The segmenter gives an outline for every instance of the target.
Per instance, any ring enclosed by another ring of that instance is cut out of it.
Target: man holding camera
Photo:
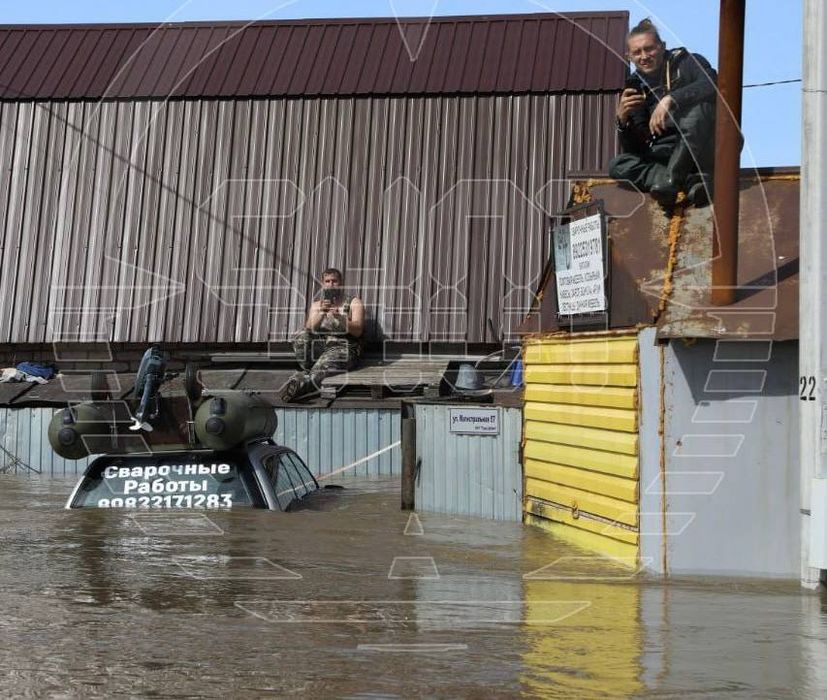
[[[673,204],[679,192],[684,190],[690,203],[701,206],[710,200],[712,183],[710,175],[714,165],[714,148],[716,89],[717,74],[705,58],[681,48],[667,50],[655,26],[647,18],[633,28],[627,39],[629,58],[637,69],[629,78],[617,106],[616,115],[622,151],[610,164],[609,173],[614,179],[628,181],[641,191],[650,192],[667,206]]]
[[[351,369],[358,364],[361,354],[361,340],[364,329],[364,304],[358,297],[347,297],[343,288],[343,276],[340,270],[330,267],[322,273],[322,297],[312,304],[305,323],[305,327],[294,339],[293,346],[298,361],[302,369],[290,378],[281,391],[282,401],[289,402],[320,389],[322,380],[328,376]]]

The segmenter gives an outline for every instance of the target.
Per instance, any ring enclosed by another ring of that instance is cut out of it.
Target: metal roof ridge
[[[199,20],[180,22],[123,22],[61,23],[18,23],[10,24],[0,23],[0,31],[36,31],[110,29],[174,29],[224,27],[255,27],[292,25],[296,26],[362,24],[405,24],[438,23],[524,21],[550,19],[563,19],[624,18],[628,17],[628,11],[593,11],[514,13],[475,15],[447,15],[399,17],[387,17],[357,16],[337,18],[313,18],[230,20]]]

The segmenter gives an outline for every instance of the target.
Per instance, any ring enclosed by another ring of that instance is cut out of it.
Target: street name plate
[[[476,435],[499,435],[500,429],[500,408],[453,408],[449,410],[450,432],[453,434]]]

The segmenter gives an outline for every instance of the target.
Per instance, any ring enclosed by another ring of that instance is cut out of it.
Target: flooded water
[[[305,695],[354,698],[441,697],[716,697],[827,697],[827,619],[820,596],[802,593],[797,585],[733,580],[660,582],[642,579],[522,525],[422,514],[417,520],[399,510],[398,482],[342,480],[348,490],[329,494],[318,509],[284,514],[260,511],[153,513],[62,509],[75,480],[0,477],[0,692],[4,696],[85,696],[242,697]]]

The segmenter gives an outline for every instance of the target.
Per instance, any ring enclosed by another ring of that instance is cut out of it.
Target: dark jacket
[[[629,121],[625,127],[619,126],[620,139],[623,152],[641,153],[654,143],[671,141],[677,139],[677,130],[672,126],[661,136],[653,139],[648,127],[650,117],[658,102],[666,95],[671,95],[676,104],[675,118],[679,119],[683,115],[694,105],[705,102],[715,102],[717,93],[717,74],[706,59],[699,54],[692,54],[682,47],[666,51],[664,58],[663,74],[659,85],[649,85],[645,77],[635,71],[627,82],[627,87],[631,86],[642,89],[646,98],[644,105],[630,115]]]

